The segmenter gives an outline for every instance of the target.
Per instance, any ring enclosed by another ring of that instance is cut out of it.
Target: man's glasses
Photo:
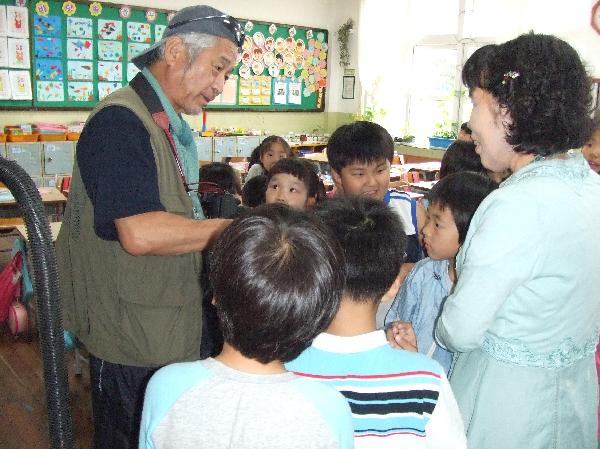
[[[176,28],[192,22],[203,20],[212,20],[217,19],[221,20],[224,25],[232,32],[235,38],[235,43],[237,44],[238,48],[241,47],[244,41],[244,33],[242,28],[240,24],[236,19],[231,16],[227,15],[215,15],[213,16],[200,17],[182,21],[175,23],[169,24],[167,27],[172,30]]]

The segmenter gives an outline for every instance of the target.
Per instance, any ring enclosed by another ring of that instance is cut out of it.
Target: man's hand
[[[386,336],[389,343],[393,348],[402,349],[413,352],[418,352],[416,337],[414,330],[410,322],[396,321],[392,323],[390,328],[386,330]]]

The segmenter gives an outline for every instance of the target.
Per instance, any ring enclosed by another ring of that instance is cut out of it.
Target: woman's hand
[[[395,321],[386,331],[386,337],[391,347],[398,349],[402,349],[413,352],[418,352],[416,337],[414,330],[410,322],[400,321]]]

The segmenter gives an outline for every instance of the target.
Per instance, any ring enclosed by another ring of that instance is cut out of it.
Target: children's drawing
[[[127,22],[127,32],[128,40],[132,42],[140,42],[151,43],[151,31],[150,24],[146,23],[132,22]]]
[[[34,40],[34,52],[36,58],[63,58],[62,42],[59,37],[36,37]]]
[[[87,18],[71,17],[67,17],[67,37],[92,38],[92,19]]]
[[[0,100],[6,100],[11,98],[11,94],[10,83],[9,77],[8,70],[0,70]]]
[[[99,61],[98,64],[98,72],[97,70],[98,79],[102,81],[122,81],[122,64],[118,63]]]
[[[73,80],[88,81],[93,81],[93,73],[92,62],[80,61],[68,61],[67,70],[68,72],[67,77],[69,81]]]
[[[94,96],[93,83],[89,82],[68,82],[68,101],[77,102],[87,102],[94,101]]]
[[[99,100],[102,100],[111,93],[117,90],[122,87],[120,82],[99,82],[98,85]]]
[[[166,28],[166,26],[164,25],[155,25],[155,42],[156,42],[162,39],[162,37]]]
[[[36,60],[35,75],[36,80],[51,81],[63,81],[63,73],[62,62],[61,60],[43,59]]]
[[[122,61],[123,59],[122,43],[118,41],[98,41],[98,59],[102,60],[115,61]]]
[[[39,102],[64,102],[64,96],[63,83],[54,81],[40,81],[36,83],[36,100]]]
[[[127,81],[129,82],[141,71],[132,63],[128,63],[127,66]]]
[[[8,42],[6,37],[0,37],[0,67],[4,67],[8,66]]]
[[[7,31],[7,35],[14,37],[29,37],[28,20],[28,10],[26,7],[10,6],[6,6]]]
[[[11,95],[12,99],[17,100],[32,100],[32,95],[30,75],[28,71],[10,71],[9,74],[10,81]]]
[[[110,20],[98,19],[98,35],[99,39],[110,40],[122,41],[122,21],[118,20]]]
[[[30,68],[29,39],[22,39],[8,38],[8,45],[9,67],[14,68],[21,68],[26,69]]]
[[[130,61],[135,57],[140,54],[150,46],[150,44],[141,43],[137,43],[133,42],[135,43],[128,43],[128,60],[131,60]]]
[[[61,32],[61,18],[58,16],[42,16],[34,15],[33,20],[33,25],[34,35],[39,36],[59,36]]]
[[[89,60],[93,59],[93,47],[92,40],[86,39],[67,39],[67,55],[68,59],[85,59]]]
[[[7,34],[7,25],[6,6],[4,5],[0,5],[0,36],[6,36]]]

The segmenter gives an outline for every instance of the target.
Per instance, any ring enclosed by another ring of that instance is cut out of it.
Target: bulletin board
[[[110,93],[127,84],[138,71],[131,61],[135,56],[160,39],[173,12],[93,1],[49,0],[0,0],[0,107],[26,109],[90,109]],[[327,67],[329,50],[327,30],[268,22],[258,22],[240,19],[246,34],[242,52],[236,66],[221,95],[208,105],[207,109],[250,111],[307,111],[320,112],[324,110],[328,71]]]
[[[246,35],[239,61],[226,85],[222,94],[206,107],[210,109],[258,111],[309,111],[320,112],[324,110],[325,102],[325,91],[327,83],[328,39],[328,30],[264,22],[257,22],[240,19]]]

